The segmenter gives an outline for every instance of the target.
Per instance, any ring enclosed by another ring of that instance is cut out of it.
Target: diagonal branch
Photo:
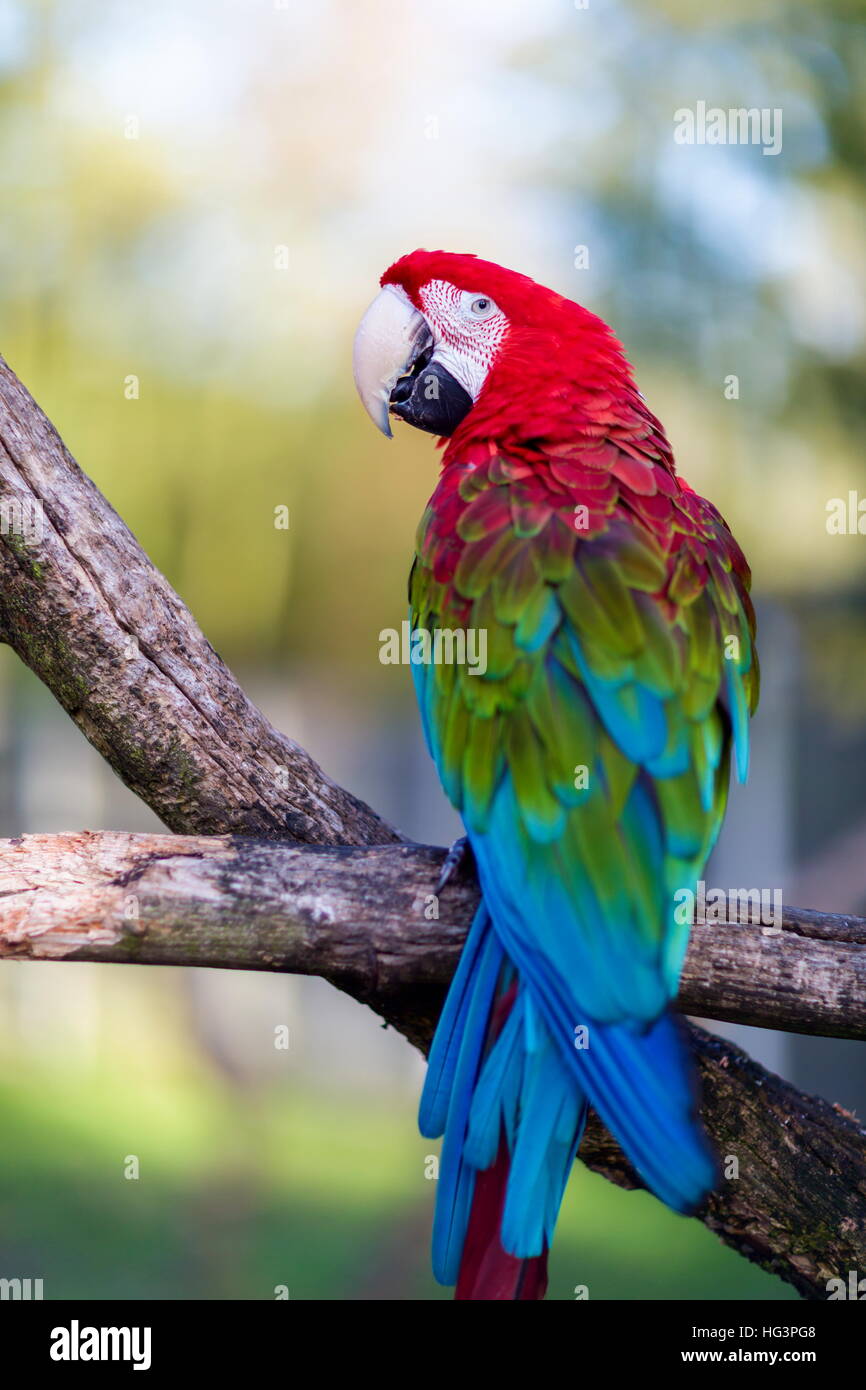
[[[0,634],[46,685],[118,775],[174,831],[190,833],[237,832],[323,843],[381,843],[402,838],[364,803],[332,782],[302,748],[272,727],[246,696],[174,591],[94,484],[85,476],[31,396],[0,357]]]
[[[447,889],[448,918],[428,922],[417,905],[429,895],[442,852],[409,845],[369,807],[331,781],[302,749],[272,727],[248,700],[181,602],[92,483],[85,477],[31,397],[0,358],[0,634],[52,691],[99,753],[171,829],[203,838],[103,836],[32,837],[5,843],[0,860],[0,955],[185,963],[315,971],[371,1005],[420,1047],[428,1042],[478,889],[469,881]],[[727,1243],[787,1279],[808,1297],[826,1297],[826,1280],[866,1266],[863,1209],[866,1186],[864,1130],[836,1108],[798,1093],[725,1042],[694,1029],[694,1044],[704,1078],[704,1122],[737,1172],[712,1199],[702,1219]],[[776,939],[746,926],[696,929],[681,1004],[705,1014],[858,1037],[863,1024],[863,922],[790,909]],[[585,1161],[624,1187],[638,1181],[612,1139],[594,1123],[580,1151]],[[217,837],[260,836],[271,843]],[[379,846],[362,852],[330,846]]]

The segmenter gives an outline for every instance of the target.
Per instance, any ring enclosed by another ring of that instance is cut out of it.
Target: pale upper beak
[[[390,284],[383,288],[367,309],[356,332],[353,350],[353,369],[355,384],[362,404],[373,421],[386,437],[392,437],[389,416],[391,394],[399,378],[407,374],[433,338],[427,323],[402,289]]]

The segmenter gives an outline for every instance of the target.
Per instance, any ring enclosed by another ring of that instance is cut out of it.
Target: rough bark
[[[438,899],[433,896],[445,852],[428,846],[295,847],[247,837],[201,837],[85,832],[61,835],[30,835],[0,843],[0,956],[273,970],[322,976],[391,1019],[400,1011],[404,1027],[420,1045],[428,1038],[429,1017],[415,1027],[404,1009],[406,992],[434,988],[436,1004],[455,967],[479,894],[473,875],[459,874]],[[677,1003],[682,1012],[702,1017],[846,1038],[866,1038],[866,920],[784,909],[779,932],[755,922],[703,924],[693,929]]]
[[[690,1034],[700,1069],[703,1118],[713,1137],[722,1167],[722,1180],[699,1217],[727,1246],[793,1285],[805,1299],[827,1300],[837,1280],[848,1290],[851,1271],[861,1278],[866,1250],[866,1130],[852,1114],[817,1097],[807,1096],[756,1063],[732,1043],[690,1024]],[[579,1155],[588,1165],[622,1187],[641,1185],[610,1135],[597,1123],[590,1128]]]
[[[154,852],[124,836],[12,841],[3,850],[0,914],[8,955],[75,959],[176,960],[183,931],[190,951],[183,963],[239,965],[244,952],[251,968],[316,970],[377,1009],[420,1047],[429,1039],[477,891],[472,881],[448,886],[445,914],[394,949],[403,923],[416,921],[419,883],[432,884],[442,852],[409,845],[365,804],[330,781],[302,749],[272,728],[247,699],[170,587],[74,460],[24,388],[0,358],[0,634],[43,681],[124,781],[177,833],[265,837],[270,845],[200,838],[175,841]],[[826,1280],[864,1267],[864,1132],[852,1117],[792,1090],[727,1043],[694,1029],[693,1037],[704,1080],[704,1119],[721,1152],[739,1158],[739,1178],[726,1181],[702,1217],[727,1243],[793,1283],[807,1297],[826,1298]],[[862,1025],[862,922],[789,910],[778,938],[746,928],[696,928],[695,948],[706,968],[684,984],[684,1006],[707,1012],[707,1000],[741,1020],[756,1008],[775,1026],[808,1027],[802,992],[815,984],[816,1027],[823,1032]],[[635,1176],[612,1139],[593,1122],[580,1157],[623,1187],[636,1185]],[[356,857],[347,849],[279,850],[277,839],[329,846],[391,845]],[[37,507],[42,534],[24,537],[14,526],[15,512]],[[327,868],[334,876],[329,919],[320,887]],[[203,875],[199,900],[184,890],[191,872]],[[279,886],[267,888],[277,865],[280,853]],[[219,941],[211,930],[220,909]],[[813,951],[814,972],[801,963]],[[439,942],[431,955],[426,931]]]

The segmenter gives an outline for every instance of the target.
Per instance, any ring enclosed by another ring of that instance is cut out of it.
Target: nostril
[[[415,377],[410,374],[399,379],[390,393],[390,404],[395,405],[404,404],[410,399],[414,385]]]
[[[390,393],[389,402],[391,407],[407,404],[410,400],[417,380],[420,375],[431,359],[433,354],[432,344],[428,343],[418,354],[412,363],[410,371],[399,379]]]

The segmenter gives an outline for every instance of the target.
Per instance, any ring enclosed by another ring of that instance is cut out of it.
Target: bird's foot
[[[437,898],[455,875],[473,856],[472,850],[467,837],[463,835],[454,841],[447,852],[434,892]]]

